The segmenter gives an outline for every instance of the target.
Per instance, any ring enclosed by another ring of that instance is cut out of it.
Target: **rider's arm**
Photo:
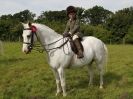
[[[70,29],[70,22],[68,21],[66,25],[66,27],[64,33],[68,33]]]
[[[80,25],[80,24],[79,20],[76,20],[74,27],[70,32],[71,35],[72,33],[72,35],[79,31]]]

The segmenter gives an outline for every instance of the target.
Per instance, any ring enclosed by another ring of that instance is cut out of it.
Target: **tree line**
[[[113,43],[117,44],[122,43],[129,43],[133,44],[133,7],[125,8],[121,10],[116,11],[115,13],[103,8],[104,7],[99,6],[95,6],[89,9],[86,9],[78,7],[76,8],[77,10],[77,17],[80,19],[81,23],[81,31],[84,36],[94,36],[100,39],[106,43]],[[59,11],[42,11],[42,12],[35,20],[36,14],[28,10],[25,10],[20,12],[13,14],[15,15],[8,14],[10,15],[1,15],[0,18],[0,39],[6,41],[18,41],[22,39],[21,35],[22,35],[23,28],[21,23],[19,22],[29,22],[27,21],[35,22],[39,23],[44,24],[55,30],[57,32],[61,34],[62,34],[65,28],[66,23],[68,19],[67,15],[66,17],[66,12],[65,10]]]

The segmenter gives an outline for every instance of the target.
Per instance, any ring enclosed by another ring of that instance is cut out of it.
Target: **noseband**
[[[27,44],[28,46],[29,51],[31,51],[33,48],[34,34],[36,33],[32,33],[30,34],[31,38],[31,42],[30,43],[28,42],[23,42],[23,44]],[[23,29],[26,30],[32,30],[28,28],[29,29]]]

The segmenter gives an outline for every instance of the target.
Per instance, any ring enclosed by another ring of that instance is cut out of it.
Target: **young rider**
[[[67,11],[67,15],[69,18],[68,22],[67,22],[65,30],[63,34],[64,37],[71,36],[74,42],[74,44],[75,44],[78,51],[77,56],[79,58],[83,58],[84,56],[83,55],[83,51],[82,46],[80,40],[81,42],[80,28],[80,22],[76,15],[77,12],[75,7],[73,6],[68,6],[66,10]]]

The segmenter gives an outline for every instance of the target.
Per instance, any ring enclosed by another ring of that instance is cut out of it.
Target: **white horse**
[[[106,62],[107,56],[107,49],[104,43],[100,40],[96,38],[91,36],[83,37],[83,41],[82,42],[84,49],[84,58],[80,59],[77,58],[77,57],[72,51],[70,47],[70,43],[69,42],[66,43],[67,40],[67,38],[63,39],[62,40],[63,36],[55,32],[55,31],[44,25],[35,23],[33,25],[37,27],[37,31],[36,36],[34,34],[33,38],[31,38],[32,36],[31,30],[27,30],[28,26],[28,24],[25,24],[23,23],[24,28],[23,33],[23,46],[22,51],[26,53],[29,53],[31,50],[31,39],[35,40],[34,41],[34,42],[38,39],[40,42],[42,46],[47,53],[48,57],[48,62],[50,66],[51,66],[55,76],[57,86],[57,90],[56,95],[58,95],[62,90],[63,92],[63,96],[66,96],[66,89],[65,76],[65,72],[64,70],[65,68],[78,67],[88,66],[90,75],[89,84],[90,85],[92,84],[93,80],[93,75],[92,66],[92,62],[95,62],[100,72],[100,88],[103,88],[103,68]]]

